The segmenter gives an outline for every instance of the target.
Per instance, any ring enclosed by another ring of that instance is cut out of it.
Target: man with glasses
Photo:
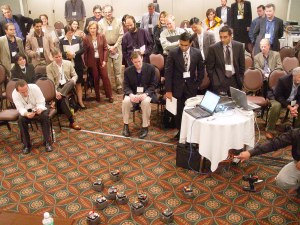
[[[85,24],[84,30],[85,34],[88,34],[87,27],[90,21],[94,21],[99,22],[102,18],[102,9],[100,5],[95,5],[93,8],[93,12],[94,16],[87,18]]]
[[[113,7],[110,5],[105,5],[103,8],[104,18],[98,23],[99,27],[99,31],[105,36],[107,42],[108,48],[108,72],[111,76],[111,67],[113,67],[113,71],[115,79],[116,90],[117,94],[122,94],[122,78],[121,74],[122,62],[122,40],[124,32],[121,20],[117,19],[118,18],[113,17]]]

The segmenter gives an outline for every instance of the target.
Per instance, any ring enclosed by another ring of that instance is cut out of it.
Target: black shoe
[[[54,150],[53,149],[50,143],[46,142],[45,146],[45,150],[46,152],[50,152]]]
[[[300,187],[298,187],[297,191],[296,189],[297,195],[296,194],[297,198],[299,198],[300,200]]]
[[[130,137],[130,133],[128,124],[124,124],[122,135],[126,137]]]
[[[178,141],[179,141],[180,135],[180,131],[178,131],[178,132],[174,137],[173,139],[177,140]]]
[[[147,136],[148,132],[148,127],[142,127],[142,129],[141,129],[139,138],[142,139],[143,139]]]
[[[25,146],[23,150],[23,154],[29,154],[31,150],[31,146]]]

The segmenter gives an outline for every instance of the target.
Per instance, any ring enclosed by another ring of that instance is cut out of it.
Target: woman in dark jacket
[[[153,38],[154,44],[153,53],[155,54],[159,54],[163,55],[163,49],[160,42],[160,35],[163,30],[166,29],[165,20],[168,14],[166,13],[168,12],[162,11],[159,16],[158,24],[154,26],[153,31]]]
[[[15,57],[16,62],[12,69],[11,70],[11,77],[12,79],[16,78],[19,79],[23,79],[28,83],[35,83],[36,79],[35,70],[34,72],[34,67],[32,64],[28,64],[27,61],[27,59],[25,55],[21,53],[17,53]]]

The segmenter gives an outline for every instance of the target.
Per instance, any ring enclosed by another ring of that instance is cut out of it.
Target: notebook
[[[254,110],[262,108],[258,105],[251,102],[248,102],[247,97],[245,92],[232,87],[230,87],[230,91],[232,99],[236,104],[237,106],[241,107],[246,110]]]
[[[208,117],[212,115],[221,97],[209,91],[206,91],[206,92],[200,104],[193,108],[189,109],[185,109],[185,112],[197,119],[202,118]]]

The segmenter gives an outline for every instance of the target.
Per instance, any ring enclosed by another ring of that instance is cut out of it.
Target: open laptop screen
[[[207,110],[209,112],[213,113],[213,112],[215,109],[220,99],[220,96],[217,95],[209,91],[206,91],[206,92],[200,104],[200,106]]]

